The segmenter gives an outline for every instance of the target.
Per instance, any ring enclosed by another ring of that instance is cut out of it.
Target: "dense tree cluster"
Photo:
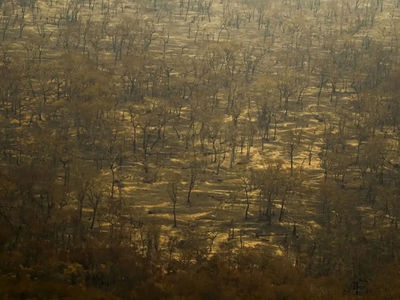
[[[218,2],[203,0],[87,0],[0,0],[0,295],[12,298],[88,297],[109,299],[113,297],[130,298],[337,298],[354,295],[388,298],[398,298],[400,187],[400,2],[396,0],[223,0]]]

